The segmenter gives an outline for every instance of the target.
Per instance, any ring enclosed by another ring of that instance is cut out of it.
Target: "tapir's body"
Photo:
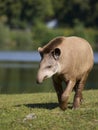
[[[73,89],[75,90],[75,94],[74,98],[73,107],[75,108],[79,107],[80,103],[82,99],[82,90],[86,81],[88,75],[93,66],[93,52],[91,47],[89,43],[85,40],[81,38],[72,36],[74,37],[58,37],[52,40],[46,45],[42,48],[38,48],[39,53],[40,52],[42,59],[40,63],[40,66],[37,77],[37,82],[40,83],[46,78],[53,76],[52,77],[55,89],[57,93],[58,97],[58,99],[61,109],[65,110],[67,106],[68,97]],[[63,91],[62,85],[62,81],[66,81],[65,82],[67,86]]]

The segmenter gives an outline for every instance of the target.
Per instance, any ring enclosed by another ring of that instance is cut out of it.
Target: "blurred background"
[[[94,60],[95,64],[93,69],[89,76],[88,80],[86,84],[86,89],[97,89],[98,87],[98,31],[98,0],[44,0],[46,1],[40,0],[0,0],[0,93],[22,93],[45,92],[52,92],[54,91],[51,79],[46,80],[42,85],[36,85],[36,75],[40,58],[39,54],[37,52],[37,48],[44,45],[50,41],[54,37],[63,35],[64,36],[70,36],[74,35],[79,36],[88,40],[92,47],[94,51]]]

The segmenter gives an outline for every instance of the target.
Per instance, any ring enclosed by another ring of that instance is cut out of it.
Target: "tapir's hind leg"
[[[74,90],[75,92],[74,101],[76,97],[77,97],[76,94],[77,93],[80,82],[80,81],[81,80],[77,81],[76,85],[75,85],[73,90]],[[80,98],[80,103],[82,103],[83,99],[82,93],[81,91]]]
[[[74,91],[75,89],[75,94],[73,104],[73,108],[75,109],[79,107],[81,102],[82,102],[83,99],[82,92],[83,89],[88,76],[88,73],[85,73],[81,79],[81,80],[78,81],[76,85]]]

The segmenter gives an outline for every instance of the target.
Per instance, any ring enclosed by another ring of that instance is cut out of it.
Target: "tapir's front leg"
[[[58,78],[53,76],[52,80],[53,78],[53,81],[54,87],[57,94],[58,99],[59,103],[60,105],[62,101],[61,100],[62,94],[63,94],[62,81],[61,82],[59,78],[58,80]]]
[[[76,82],[74,81],[76,80],[70,80],[67,84],[67,86],[65,90],[63,91],[62,85],[62,81],[58,78],[60,77],[53,77],[54,88],[55,88],[58,98],[59,104],[61,109],[64,110],[67,108],[67,104],[69,96]]]
[[[67,104],[70,93],[71,93],[74,86],[76,82],[74,81],[76,80],[70,80],[68,83],[66,88],[63,93],[61,97],[61,105],[60,106],[62,110],[65,110],[67,108]]]

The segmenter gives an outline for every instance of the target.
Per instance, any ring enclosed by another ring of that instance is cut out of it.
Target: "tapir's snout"
[[[43,81],[44,80],[48,78],[47,74],[46,76],[42,77],[42,76],[39,77],[38,75],[37,78],[36,83],[39,84],[41,84]]]
[[[49,76],[46,71],[43,71],[39,70],[37,76],[36,83],[41,84],[45,79],[49,78]]]
[[[37,84],[41,84],[43,82],[40,82],[37,78],[36,82]]]
[[[41,84],[42,83],[44,79],[43,76],[39,70],[38,72],[36,82],[37,84]]]
[[[44,81],[38,77],[37,76],[36,83],[38,84],[40,84]]]

